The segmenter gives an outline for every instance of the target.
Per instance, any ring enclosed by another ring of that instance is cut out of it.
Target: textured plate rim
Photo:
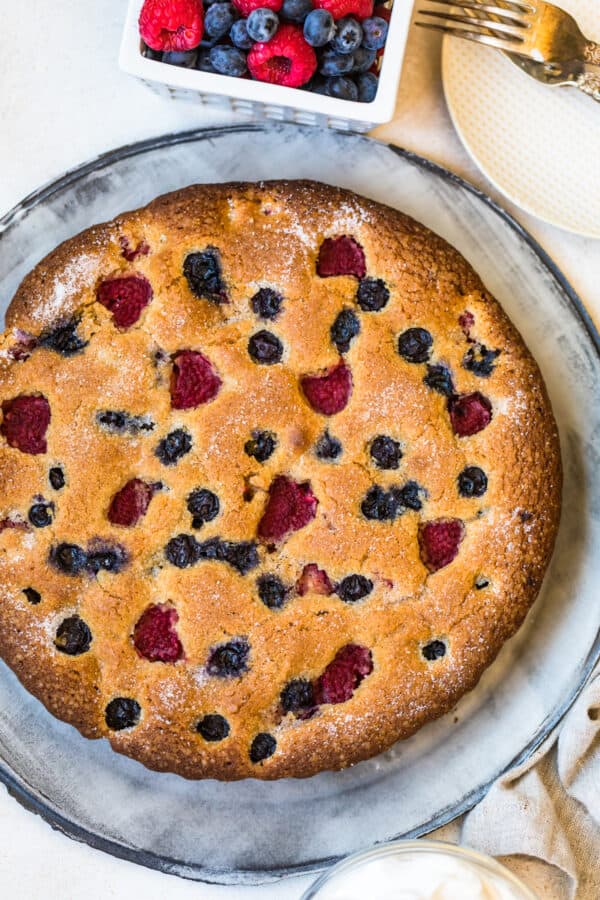
[[[496,190],[522,210],[536,218],[540,221],[551,225],[571,234],[593,239],[600,240],[600,230],[592,231],[577,229],[564,223],[559,220],[539,211],[527,201],[520,198],[518,194],[512,192],[505,187],[491,174],[486,165],[476,154],[467,137],[458,113],[451,96],[451,79],[448,73],[448,57],[452,40],[455,40],[449,35],[445,35],[442,44],[442,84],[447,107],[453,126],[470,158]],[[523,78],[529,78],[526,74],[522,72]]]
[[[211,884],[255,885],[275,881],[287,877],[314,874],[340,860],[340,856],[317,858],[298,866],[257,869],[215,869],[207,865],[191,865],[182,860],[164,856],[113,841],[76,824],[33,793],[33,788],[25,784],[10,768],[0,764],[0,781],[23,807],[38,814],[54,829],[76,840],[108,854],[161,872]],[[168,146],[217,138],[241,132],[256,133],[290,127],[306,132],[316,129],[299,126],[265,126],[261,124],[242,124],[196,129],[153,137],[106,152],[68,171],[29,194],[0,219],[0,240],[4,232],[35,206],[94,171],[100,170],[122,160]],[[457,175],[420,155],[388,143],[354,133],[340,133],[346,139],[379,143],[407,162],[466,192],[491,209],[534,253],[569,302],[572,312],[585,328],[600,364],[600,335],[580,298],[561,271],[542,247],[517,220],[492,198]],[[417,838],[447,824],[473,807],[483,798],[495,780],[531,757],[549,737],[580,694],[600,657],[600,631],[598,631],[581,671],[581,677],[568,696],[542,723],[527,745],[493,779],[465,795],[462,800],[443,809],[435,816],[415,829],[392,836],[389,840]]]

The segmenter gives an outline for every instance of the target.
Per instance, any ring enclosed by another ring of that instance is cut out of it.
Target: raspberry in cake
[[[0,356],[0,653],[22,681],[55,715],[150,767],[192,778],[281,778],[342,768],[372,756],[446,712],[475,684],[534,603],[552,552],[560,510],[561,468],[556,426],[539,370],[517,332],[465,260],[441,239],[403,214],[347,192],[309,182],[192,186],[81,234],[55,250],[27,276],[10,305]]]

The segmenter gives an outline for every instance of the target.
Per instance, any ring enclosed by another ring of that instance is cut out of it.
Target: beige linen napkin
[[[495,783],[483,801],[457,823],[435,833],[435,837],[457,841],[498,858],[526,882],[542,900],[600,900],[600,667],[561,724],[528,762],[504,775]]]

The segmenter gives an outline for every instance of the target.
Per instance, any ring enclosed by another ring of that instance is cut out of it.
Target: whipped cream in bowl
[[[325,873],[310,887],[300,900],[539,900],[532,892],[508,870],[493,859],[465,848],[442,842],[421,840],[417,841],[397,841],[348,857]]]

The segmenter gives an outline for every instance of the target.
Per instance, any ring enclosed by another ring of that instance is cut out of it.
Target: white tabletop
[[[123,0],[89,3],[73,0],[55,0],[51,3],[24,0],[3,4],[0,32],[0,172],[0,216],[33,189],[83,161],[112,148],[161,133],[232,121],[232,116],[190,104],[165,101],[117,69],[117,56],[124,11]],[[256,888],[227,888],[192,883],[138,867],[90,849],[55,832],[39,818],[24,810],[0,787],[0,897],[22,900],[44,896],[45,900],[95,900],[136,896],[150,900],[199,898],[203,900],[297,900],[311,879],[304,878]],[[598,325],[600,321],[600,241],[577,237],[537,221],[501,199],[470,160],[454,132],[445,107],[440,81],[440,39],[412,28],[395,119],[377,131],[376,135],[418,152],[455,171],[501,202],[541,243],[578,292]]]

